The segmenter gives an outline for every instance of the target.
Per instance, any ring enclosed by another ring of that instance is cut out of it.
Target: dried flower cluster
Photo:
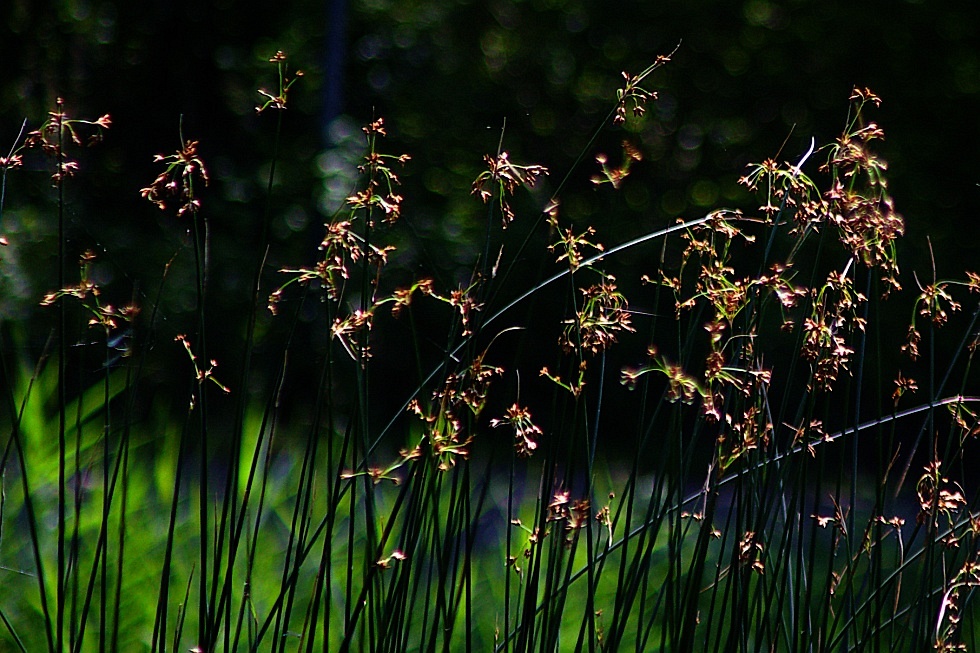
[[[570,492],[562,490],[555,493],[552,500],[548,506],[547,522],[564,522],[564,530],[570,532],[565,541],[565,546],[571,546],[576,533],[586,525],[591,517],[591,507],[589,499],[578,499],[572,500]]]
[[[78,171],[78,162],[66,157],[65,146],[69,143],[79,146],[86,145],[90,146],[102,141],[105,130],[111,127],[111,119],[108,113],[94,121],[70,118],[65,109],[64,100],[59,97],[56,101],[56,110],[49,112],[47,120],[40,128],[29,133],[25,141],[25,147],[38,148],[45,154],[54,158],[56,162],[56,171],[51,175],[56,186],[61,184],[65,178],[73,176]],[[22,164],[19,153],[12,153],[0,167],[16,167]],[[83,137],[83,131],[90,132]]]
[[[657,94],[646,90],[640,86],[654,71],[667,64],[680,47],[679,42],[672,52],[666,55],[659,55],[653,64],[637,75],[631,75],[624,70],[621,75],[626,82],[624,87],[617,90],[617,105],[615,110],[614,123],[621,124],[626,122],[627,111],[631,112],[633,116],[638,117],[644,115],[646,102],[657,99]]]
[[[289,91],[296,81],[304,75],[303,71],[297,69],[291,79],[288,75],[287,56],[282,51],[278,51],[268,61],[276,65],[278,74],[278,92],[274,94],[259,88],[258,93],[265,98],[264,104],[255,108],[256,113],[261,115],[266,109],[273,108],[279,110],[287,109]]]
[[[916,300],[912,322],[908,330],[905,343],[902,347],[902,351],[906,353],[913,362],[919,358],[919,345],[921,341],[921,335],[917,327],[917,317],[928,318],[934,327],[940,328],[946,325],[951,314],[961,310],[961,304],[951,296],[951,288],[955,286],[965,286],[970,293],[980,293],[980,275],[974,272],[966,271],[967,280],[935,280],[930,284],[923,286],[916,280],[919,285],[920,293]],[[971,349],[976,347],[972,344]]]
[[[608,183],[612,185],[614,189],[619,189],[624,179],[629,175],[632,164],[642,160],[642,153],[628,141],[622,141],[622,164],[617,167],[610,167],[608,157],[604,154],[598,154],[595,158],[596,162],[600,164],[602,174],[592,176],[591,180],[593,184],[597,185]]]
[[[831,148],[828,160],[822,169],[831,172],[833,178],[831,188],[824,194],[828,204],[830,222],[838,228],[841,240],[865,266],[879,269],[883,280],[893,289],[899,290],[897,258],[894,246],[896,239],[904,233],[904,220],[894,209],[893,200],[887,191],[887,164],[870,150],[869,143],[884,138],[884,133],[875,122],[863,124],[863,110],[868,102],[880,107],[881,100],[869,90],[855,88],[850,99],[856,103],[854,119],[845,132]]]
[[[80,277],[77,283],[58,290],[46,293],[40,304],[44,306],[55,305],[61,298],[70,297],[79,300],[84,308],[89,314],[88,327],[100,327],[104,332],[107,343],[117,341],[121,342],[126,339],[133,321],[138,315],[140,311],[138,306],[131,304],[117,308],[111,304],[105,304],[102,300],[102,290],[93,278],[93,267],[97,258],[93,250],[87,250],[80,256],[79,263]],[[118,347],[124,355],[129,355],[128,347]]]
[[[512,163],[507,152],[502,152],[496,157],[484,156],[488,169],[480,173],[472,185],[471,194],[477,195],[485,205],[495,198],[501,212],[502,222],[505,229],[516,217],[514,211],[507,198],[515,193],[516,189],[521,186],[534,187],[540,177],[549,175],[548,169],[540,165],[520,165]]]
[[[580,279],[583,273],[599,276],[599,282],[578,288],[582,299],[575,301],[575,316],[564,320],[564,327],[559,343],[564,353],[572,355],[574,362],[570,380],[566,381],[558,374],[554,374],[545,366],[539,373],[578,398],[583,390],[588,363],[586,357],[602,353],[618,342],[622,334],[634,332],[627,299],[617,288],[615,277],[601,270],[594,265],[601,257],[586,258],[583,250],[590,249],[600,253],[605,249],[601,243],[592,241],[596,230],[589,226],[583,233],[576,235],[572,228],[560,228],[557,203],[553,202],[548,211],[548,222],[559,241],[549,245],[550,252],[560,252],[556,259],[558,263],[565,262],[574,279]]]
[[[661,270],[658,282],[674,295],[676,315],[708,308],[712,315],[704,327],[709,336],[703,364],[675,363],[651,345],[646,364],[622,370],[621,382],[632,388],[651,371],[665,378],[667,400],[700,405],[702,418],[717,426],[715,469],[723,472],[748,452],[765,449],[774,437],[765,400],[772,373],[755,349],[761,307],[775,305],[782,315],[782,329],[799,334],[801,356],[810,366],[808,391],[830,392],[849,369],[855,352],[852,342],[865,328],[866,297],[855,289],[856,263],[877,271],[888,289],[900,289],[894,242],[905,229],[901,218],[894,210],[884,175],[888,167],[868,147],[883,134],[875,124],[864,124],[861,110],[880,101],[869,90],[854,91],[855,116],[821,168],[831,179],[826,193],[801,168],[815,147],[797,164],[779,164],[772,160],[751,167],[740,183],[762,195],[761,222],[773,231],[763,257],[768,259],[775,232],[785,224],[796,241],[785,261],[765,261],[765,273],[738,274],[735,255],[740,249],[752,246],[756,238],[743,232],[747,220],[738,211],[718,210],[684,232],[686,243],[676,275]],[[794,260],[806,239],[826,226],[833,227],[851,258],[843,267],[829,271],[823,283],[813,288],[800,287],[794,276]],[[939,282],[922,289],[917,311],[940,326],[958,306],[946,288],[962,282]],[[813,444],[824,437],[818,420],[815,427],[798,430],[793,443],[813,450]],[[918,388],[915,380],[898,374],[895,399]],[[912,326],[908,351],[916,355],[919,335]],[[968,276],[969,290],[980,289],[980,276]],[[567,238],[566,249],[575,253],[580,244]]]
[[[566,260],[570,270],[574,272],[582,265],[585,259],[584,249],[589,248],[601,253],[604,249],[602,243],[592,242],[592,238],[595,234],[595,229],[590,226],[581,235],[576,235],[571,227],[563,229],[559,228],[556,205],[551,212],[548,221],[552,228],[559,233],[559,242],[548,246],[549,251],[554,252],[560,249],[562,253],[556,259],[558,263]]]
[[[194,179],[199,179],[206,186],[209,182],[207,170],[198,152],[199,141],[184,141],[182,148],[171,155],[156,154],[154,162],[165,164],[165,170],[156,177],[150,186],[140,190],[141,196],[154,204],[161,210],[166,210],[168,202],[175,201],[179,204],[178,215],[183,216],[189,213],[196,215],[202,205],[195,191]]]
[[[738,561],[741,566],[746,567],[761,575],[765,574],[764,553],[764,546],[759,540],[756,533],[751,531],[746,531],[740,541],[738,547]]]
[[[925,467],[925,472],[920,478],[917,484],[916,489],[919,498],[920,510],[917,517],[917,524],[928,524],[933,528],[937,528],[939,517],[944,517],[952,528],[954,515],[967,504],[962,487],[957,483],[951,481],[941,473],[942,462],[935,460]]]
[[[34,147],[55,160],[55,171],[51,176],[56,187],[61,185],[65,179],[75,175],[78,170],[78,162],[66,155],[67,144],[91,146],[102,141],[105,131],[111,127],[112,121],[109,114],[105,114],[96,120],[74,119],[68,116],[63,98],[58,97],[56,101],[56,110],[48,112],[48,118],[39,129],[29,132],[21,143],[20,139],[27,121],[6,156],[0,156],[0,175],[5,188],[7,171],[23,168],[23,151]],[[0,232],[0,247],[9,246],[9,240]],[[4,207],[0,202],[0,217]]]
[[[969,595],[975,592],[976,588],[980,587],[980,564],[972,554],[950,580],[943,594],[934,634],[933,649],[939,653],[958,653],[968,651],[968,647],[960,638],[963,614],[962,610]],[[979,524],[972,523],[974,538]]]
[[[604,351],[617,342],[618,335],[622,332],[633,332],[626,298],[617,291],[614,277],[606,274],[606,279],[601,283],[580,289],[583,296],[581,306],[574,319],[565,320],[566,326],[560,344],[567,353],[579,349],[595,354]]]
[[[538,445],[538,440],[542,435],[541,429],[534,424],[529,410],[516,403],[507,409],[505,417],[492,419],[489,425],[496,427],[508,425],[514,429],[515,451],[519,457],[530,457]]]
[[[208,368],[202,368],[198,363],[198,357],[193,351],[192,346],[188,338],[183,334],[178,334],[173,340],[181,343],[187,354],[192,365],[195,379],[198,385],[198,391],[191,394],[189,409],[193,410],[196,404],[198,393],[202,391],[203,384],[209,381],[217,386],[222,392],[226,394],[230,393],[230,389],[219,381],[214,375],[214,371],[218,364],[216,360],[210,359]]]
[[[866,301],[865,297],[853,289],[853,282],[846,273],[831,273],[822,287],[813,292],[810,314],[803,323],[804,342],[801,352],[802,357],[811,364],[813,385],[822,390],[831,390],[842,371],[847,371],[854,349],[848,345],[847,336],[856,330],[863,331],[865,327],[864,319],[858,315],[858,306]]]
[[[275,315],[285,290],[292,284],[304,286],[314,283],[325,293],[324,299],[339,303],[343,301],[354,263],[361,262],[372,271],[371,287],[376,290],[381,271],[395,247],[375,244],[372,239],[373,231],[377,226],[376,218],[379,209],[385,223],[393,224],[400,215],[402,198],[393,191],[400,182],[388,164],[391,160],[403,165],[411,159],[406,153],[398,156],[382,154],[377,151],[378,138],[386,135],[383,117],[362,128],[368,140],[368,152],[359,170],[366,179],[365,187],[346,199],[349,210],[347,216],[325,224],[325,234],[319,246],[320,259],[309,267],[284,268],[279,271],[292,277],[269,295],[268,309]],[[336,318],[333,331],[335,336],[344,336],[348,352],[367,353],[366,335],[362,344],[356,344],[349,338],[370,327],[370,314],[382,301],[373,296],[358,309],[359,313]],[[419,288],[424,292],[432,290],[430,286]],[[404,297],[397,305],[405,305]]]

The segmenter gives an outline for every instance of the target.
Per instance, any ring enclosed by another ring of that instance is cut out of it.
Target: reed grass
[[[181,133],[178,151],[156,157],[163,171],[141,194],[162,210],[175,211],[191,233],[196,319],[184,329],[160,320],[159,297],[174,261],[165,264],[156,294],[137,292],[125,308],[109,304],[92,271],[96,255],[83,253],[75,274],[64,231],[65,187],[79,174],[70,147],[103,137],[112,120],[73,120],[61,102],[37,131],[19,135],[1,164],[3,185],[33,149],[51,157],[60,284],[36,310],[57,313],[48,348],[33,360],[21,351],[22,326],[0,320],[4,404],[0,549],[1,615],[4,650],[309,651],[499,650],[678,651],[975,650],[973,590],[980,582],[977,505],[969,464],[979,428],[972,365],[980,304],[963,309],[980,276],[931,281],[901,273],[897,262],[905,222],[888,191],[886,166],[874,149],[883,132],[870,116],[881,100],[867,89],[855,89],[842,136],[786,163],[775,158],[749,167],[741,182],[759,198],[755,207],[720,208],[612,246],[601,244],[602,224],[572,224],[562,217],[561,200],[574,170],[591,165],[598,196],[609,199],[641,164],[642,152],[627,140],[615,156],[591,150],[599,133],[645,117],[651,77],[669,55],[625,81],[585,151],[561,178],[542,165],[517,163],[502,142],[471,189],[485,209],[486,235],[469,280],[447,288],[422,275],[405,287],[391,287],[386,272],[393,234],[412,211],[397,178],[411,156],[387,154],[387,123],[377,117],[364,127],[365,151],[358,186],[326,224],[322,243],[308,261],[269,270],[269,232],[288,92],[300,76],[276,53],[277,90],[263,92],[259,113],[275,113],[275,137],[255,258],[240,377],[228,380],[208,352],[211,241],[236,236],[213,231],[204,189],[210,178],[196,142]],[[164,348],[187,375],[183,421],[141,407],[146,360],[152,347]],[[415,347],[403,352],[418,383],[395,414],[376,407],[387,370],[371,356],[388,329],[411,334]],[[318,372],[308,424],[286,424],[280,411],[293,357],[316,358]],[[262,402],[250,397],[259,314],[276,313],[275,384]],[[299,325],[309,314],[330,339],[323,349],[304,341]],[[643,269],[616,267],[623,253],[642,252]],[[642,278],[643,311],[625,295]],[[955,342],[950,359],[940,360],[938,342]],[[233,419],[215,418],[216,404]]]

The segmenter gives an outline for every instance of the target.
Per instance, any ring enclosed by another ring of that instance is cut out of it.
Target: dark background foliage
[[[363,142],[358,125],[382,115],[389,126],[388,151],[413,155],[403,174],[404,218],[390,235],[400,249],[392,260],[397,282],[432,274],[444,289],[466,282],[484,245],[486,208],[469,195],[470,184],[500,142],[516,161],[548,165],[553,174],[531,199],[520,200],[514,239],[526,234],[551,191],[583,150],[587,153],[563,197],[563,217],[596,227],[607,246],[721,206],[752,207],[754,203],[736,183],[747,163],[771,157],[796,161],[814,136],[819,144],[833,140],[843,124],[852,87],[869,87],[885,100],[875,117],[887,132],[883,155],[890,163],[891,189],[908,228],[901,247],[905,285],[915,285],[911,272],[931,278],[929,236],[939,276],[958,275],[975,264],[980,66],[980,9],[972,2],[821,1],[665,2],[373,0],[275,3],[164,1],[140,2],[6,0],[0,7],[0,147],[6,152],[25,117],[35,129],[61,96],[73,117],[113,116],[113,127],[99,148],[81,153],[82,171],[68,186],[71,248],[100,250],[100,280],[120,302],[135,292],[149,301],[174,254],[161,302],[162,329],[168,337],[193,327],[193,266],[185,222],[142,201],[138,192],[159,172],[151,157],[177,150],[181,128],[186,138],[198,140],[214,181],[202,197],[212,235],[212,276],[209,289],[213,353],[235,379],[264,202],[264,181],[273,151],[274,116],[255,116],[256,88],[274,88],[275,72],[267,60],[278,49],[307,73],[290,96],[272,205],[273,225],[267,284],[275,283],[275,268],[311,261],[325,219],[342,207]],[[11,239],[0,273],[0,312],[22,321],[43,293],[55,286],[53,195],[42,159],[28,158],[27,170],[10,177],[0,231]],[[587,139],[612,107],[622,71],[638,72],[680,43],[677,54],[648,84],[660,94],[645,120],[607,131],[591,147]],[[644,157],[618,193],[591,185],[597,151],[617,161],[624,138],[639,147]],[[624,287],[634,287],[644,252],[617,260]],[[20,335],[20,346],[39,350],[47,330],[36,318]],[[156,385],[171,386],[178,372],[163,359],[152,370]],[[295,361],[297,392],[308,384],[304,361]],[[377,350],[382,361],[402,343],[395,335]],[[390,386],[408,373],[394,366],[380,378]],[[263,314],[259,329],[272,340],[277,326]],[[311,323],[306,335],[323,345],[323,328]],[[541,266],[531,259],[526,272],[538,275]]]

